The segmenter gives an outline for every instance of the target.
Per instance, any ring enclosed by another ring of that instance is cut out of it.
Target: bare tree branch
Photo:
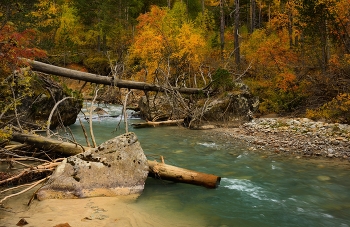
[[[54,111],[55,111],[59,104],[68,99],[69,99],[74,97],[66,97],[64,98],[58,102],[56,103],[51,112],[48,119],[47,124],[47,129],[46,131],[47,137],[50,137],[50,127],[51,121]]]

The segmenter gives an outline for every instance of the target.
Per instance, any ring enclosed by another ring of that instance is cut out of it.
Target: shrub
[[[314,110],[307,110],[306,114],[306,118],[307,117],[314,120],[324,119],[333,122],[346,123],[350,123],[350,94],[348,93],[341,93],[334,98],[329,102],[326,103],[320,107]]]
[[[90,72],[102,75],[108,75],[109,69],[110,68],[109,63],[107,58],[103,56],[92,56],[90,57],[89,57],[83,61],[84,65],[89,71]]]
[[[230,74],[226,69],[218,68],[213,75],[213,87],[214,91],[216,91],[220,92],[232,90],[234,86],[234,83]]]

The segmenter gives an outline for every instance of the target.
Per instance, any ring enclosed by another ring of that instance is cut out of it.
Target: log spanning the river
[[[149,176],[159,179],[202,186],[209,188],[217,188],[220,182],[221,177],[215,175],[199,172],[165,164],[154,161],[148,160],[149,170]],[[72,143],[60,141],[41,136],[29,134],[19,133],[12,133],[12,140],[18,142],[25,143],[41,149],[47,150],[51,150],[62,154],[66,156],[72,156],[95,148],[92,148],[83,146]]]
[[[32,70],[44,73],[65,77],[77,80],[80,80],[99,84],[112,85],[121,88],[125,88],[142,90],[151,91],[157,91],[161,92],[168,91],[177,91],[181,93],[190,94],[196,94],[204,92],[204,89],[199,88],[168,87],[164,87],[148,83],[142,82],[131,81],[118,79],[114,79],[113,77],[103,76],[95,74],[78,71],[52,65],[40,62],[27,59],[22,59],[28,62],[32,69]]]

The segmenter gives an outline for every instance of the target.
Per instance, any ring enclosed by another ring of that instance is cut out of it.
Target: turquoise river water
[[[166,163],[180,167],[222,176],[220,186],[216,189],[208,189],[197,186],[162,181],[149,178],[146,182],[144,193],[137,199],[137,205],[147,210],[151,210],[159,215],[170,215],[174,213],[179,213],[186,217],[199,217],[209,226],[306,226],[311,227],[350,226],[350,191],[349,168],[341,168],[307,160],[300,160],[293,158],[262,158],[262,154],[248,151],[248,146],[244,142],[234,141],[221,142],[206,139],[208,132],[187,130],[181,127],[161,127],[136,129],[129,125],[129,131],[135,132],[147,157],[151,160],[163,155]],[[116,132],[120,118],[107,118],[94,119],[94,133],[98,144],[125,132],[122,123]],[[84,145],[84,139],[79,121],[70,127],[78,140]],[[115,115],[120,114],[122,108],[113,106],[103,108],[110,114]],[[129,124],[141,120],[129,119]]]

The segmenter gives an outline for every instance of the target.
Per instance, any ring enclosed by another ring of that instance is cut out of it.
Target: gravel
[[[229,141],[233,139],[237,139],[245,141],[249,143],[249,150],[254,151],[265,151],[272,152],[276,154],[291,155],[295,155],[299,158],[304,157],[322,157],[332,159],[338,159],[350,161],[350,125],[335,123],[330,123],[315,121],[305,118],[257,118],[236,128],[218,128],[207,131],[214,138],[220,140]]]

